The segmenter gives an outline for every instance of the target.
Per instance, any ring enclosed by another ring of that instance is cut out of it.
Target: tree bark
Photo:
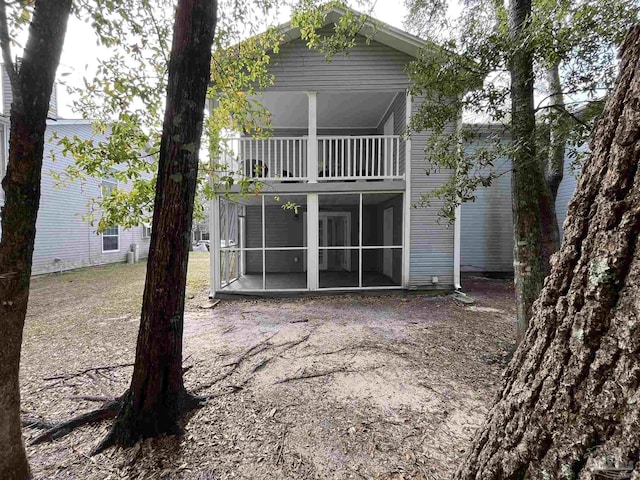
[[[29,295],[31,267],[36,230],[36,222],[40,199],[41,175],[47,112],[66,31],[66,27],[72,0],[38,0],[35,4],[27,42],[19,71],[14,71],[9,52],[5,5],[0,6],[0,39],[2,43],[5,66],[10,76],[13,95],[10,117],[10,139],[8,169],[2,183],[5,194],[5,204],[2,210],[2,237],[0,243],[0,372],[0,479],[22,479],[30,477],[21,431],[19,379],[19,365],[23,330]]]
[[[513,173],[512,178],[512,200],[514,231],[514,273],[517,309],[517,342],[521,340],[527,327],[531,313],[531,306],[541,290],[544,278],[544,268],[541,229],[540,203],[544,200],[544,174],[535,152],[535,116],[533,102],[533,87],[534,83],[532,47],[526,37],[531,15],[531,0],[512,0],[509,7],[510,35],[514,50],[511,61],[512,132],[516,148],[512,156]]]
[[[198,402],[184,388],[182,371],[183,322],[188,255],[190,242],[206,91],[210,77],[210,57],[216,22],[217,0],[180,0],[177,7],[168,77],[167,99],[161,144],[151,240],[133,377],[122,407],[109,434],[96,451],[101,450],[113,444],[129,447],[142,438],[148,438],[163,434],[178,434],[182,432],[179,419]]]
[[[630,32],[621,49],[620,76],[592,135],[590,160],[585,165],[569,209],[562,247],[554,259],[552,270],[535,305],[530,327],[507,370],[502,388],[485,424],[477,434],[468,457],[454,479],[565,479],[640,478],[640,304],[637,299],[640,288],[640,175],[638,168],[640,154],[640,25]],[[628,475],[612,477],[613,468],[628,469]]]

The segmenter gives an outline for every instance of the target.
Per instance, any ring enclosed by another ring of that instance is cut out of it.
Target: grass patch
[[[31,286],[28,317],[53,319],[52,317],[60,319],[66,318],[80,322],[91,318],[96,320],[127,316],[139,316],[141,307],[147,265],[146,260],[134,265],[123,263],[85,268],[67,272],[36,277],[32,279]],[[187,279],[187,296],[195,295],[209,287],[209,255],[205,252],[190,252]]]

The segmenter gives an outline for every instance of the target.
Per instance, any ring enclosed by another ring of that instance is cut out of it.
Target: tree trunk
[[[575,195],[570,203],[563,243],[535,307],[530,327],[507,370],[503,386],[485,424],[476,435],[471,451],[455,479],[568,479],[633,478],[640,478],[640,304],[637,299],[640,288],[640,173],[638,169],[640,142],[640,25],[630,32],[622,47],[620,76],[591,139],[592,154],[581,175]],[[629,468],[626,476],[612,476],[614,468]]]
[[[167,99],[161,144],[151,240],[133,377],[122,407],[110,433],[96,451],[101,450],[113,444],[131,446],[141,438],[153,437],[164,433],[177,434],[182,432],[180,420],[184,413],[194,407],[198,402],[184,388],[182,370],[183,321],[187,268],[206,91],[209,82],[211,49],[216,22],[217,1],[213,0],[180,0],[177,7],[168,77]]]
[[[0,243],[0,369],[0,479],[24,479],[30,476],[21,430],[19,381],[19,367],[23,329],[28,302],[32,260],[36,230],[36,222],[40,199],[41,174],[47,113],[66,31],[66,27],[72,0],[38,0],[35,5],[22,63],[17,73],[13,73],[9,55],[5,5],[0,6],[0,21],[5,27],[1,33],[5,67],[10,74],[13,96],[10,117],[10,140],[8,168],[2,183],[5,194],[5,204],[2,210],[2,237]]]
[[[555,202],[559,186],[563,178],[564,156],[567,137],[563,134],[561,118],[564,113],[565,107],[559,72],[559,63],[557,62],[547,70],[547,79],[549,87],[549,104],[551,116],[549,138],[549,146],[545,171],[545,178]]]
[[[513,171],[512,178],[512,201],[514,228],[514,270],[517,310],[518,342],[523,338],[531,313],[531,307],[542,287],[544,276],[544,267],[542,247],[540,204],[543,199],[544,174],[535,153],[535,117],[533,103],[533,85],[534,81],[532,49],[526,36],[531,14],[531,0],[511,0],[510,5],[510,34],[512,43],[517,46],[511,58],[512,132],[516,148],[512,156]]]
[[[546,150],[544,170],[545,181],[540,198],[542,249],[545,276],[549,274],[551,256],[560,248],[560,232],[555,207],[558,189],[563,177],[564,159],[566,136],[563,132],[561,116],[564,111],[564,102],[559,73],[559,64],[555,63],[547,72],[550,98],[549,97],[550,109],[549,144]]]

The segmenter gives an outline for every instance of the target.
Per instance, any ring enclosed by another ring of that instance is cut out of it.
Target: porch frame
[[[262,229],[262,247],[246,248],[229,248],[228,251],[237,251],[242,255],[248,251],[268,251],[305,250],[307,270],[307,287],[290,289],[266,289],[266,255],[262,255],[262,290],[229,291],[223,288],[221,283],[220,266],[221,249],[220,244],[220,215],[219,198],[211,200],[210,211],[212,215],[209,222],[211,226],[210,275],[211,280],[210,297],[214,298],[217,292],[232,294],[252,294],[322,292],[380,290],[399,290],[406,289],[404,267],[408,253],[406,249],[405,227],[404,223],[406,216],[403,211],[402,240],[399,245],[363,245],[363,195],[392,193],[404,195],[402,203],[404,212],[406,201],[407,191],[398,189],[396,185],[387,185],[388,189],[374,188],[358,191],[351,190],[337,191],[321,187],[335,187],[335,185],[316,184],[318,191],[312,192],[297,192],[307,196],[306,227],[307,246],[281,247],[266,247],[265,239],[266,229],[265,205],[264,196],[281,195],[287,196],[285,192],[261,193]],[[358,260],[358,286],[320,287],[319,252],[319,194],[328,195],[343,195],[347,194],[358,195],[359,222],[358,229],[358,246],[323,246],[323,250],[348,250],[357,252]],[[401,250],[401,266],[400,285],[363,286],[363,250],[383,250]],[[392,183],[405,183],[403,182],[388,182]]]

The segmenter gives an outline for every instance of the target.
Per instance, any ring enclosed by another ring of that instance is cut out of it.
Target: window
[[[151,224],[143,224],[143,228],[142,237],[145,238],[150,238],[151,236],[152,229]]]
[[[116,179],[110,178],[106,179],[104,179],[103,178],[101,187],[102,191],[102,197],[104,198],[110,196],[113,191],[118,188],[118,183]]]
[[[102,235],[102,248],[103,252],[112,252],[119,251],[119,226],[113,226],[105,229]]]

